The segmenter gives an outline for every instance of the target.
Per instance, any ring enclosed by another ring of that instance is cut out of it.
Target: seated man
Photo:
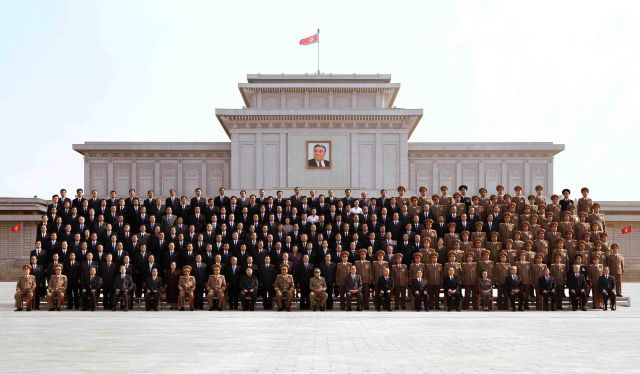
[[[544,273],[538,280],[538,290],[541,294],[543,301],[542,309],[546,311],[552,310],[553,312],[555,309],[555,302],[554,304],[556,290],[557,286],[554,278],[550,274],[550,269],[545,267]]]
[[[158,276],[158,269],[154,267],[151,271],[151,275],[145,280],[145,307],[147,311],[152,309],[158,311],[158,303],[163,287],[163,282],[162,278]]]
[[[478,283],[478,292],[480,299],[482,310],[487,311],[492,311],[493,295],[493,281],[488,277],[488,273],[486,270],[482,272],[481,277]]]
[[[194,305],[196,282],[195,277],[190,275],[191,273],[191,266],[185,264],[182,269],[183,275],[179,277],[178,289],[179,293],[178,302],[180,311],[184,311],[184,305],[186,300],[188,300],[189,308],[193,312]]]
[[[525,301],[525,297],[524,293],[525,291],[523,283],[521,278],[517,274],[519,269],[515,266],[511,266],[511,274],[507,276],[505,282],[507,293],[509,297],[513,313],[516,311],[516,297],[518,301],[518,310],[523,312],[523,305]]]
[[[211,312],[214,308],[214,298],[217,298],[217,307],[219,311],[223,310],[225,301],[226,281],[224,275],[220,274],[221,270],[221,266],[218,264],[214,264],[212,268],[213,268],[213,274],[209,276],[206,286],[207,295],[206,298],[209,305],[209,309]]]
[[[460,285],[458,278],[454,275],[455,271],[454,267],[449,267],[447,270],[447,275],[444,277],[443,286],[445,297],[445,301],[447,306],[447,310],[450,311],[454,308],[458,311],[460,311],[461,293]]]
[[[376,310],[380,311],[381,307],[391,312],[391,297],[394,285],[393,284],[393,280],[390,276],[390,271],[388,267],[383,268],[383,275],[377,279],[376,296]]]
[[[615,293],[616,285],[616,279],[610,274],[610,270],[608,266],[603,267],[603,275],[600,276],[599,280],[599,284],[600,292],[603,298],[603,310],[607,310],[609,299],[611,302],[611,310],[616,310],[616,291]]]
[[[327,287],[326,283],[325,278],[320,275],[322,271],[318,268],[314,268],[314,276],[310,279],[309,283],[310,295],[310,299],[312,306],[312,310],[316,311],[318,302],[320,305],[320,310],[325,311],[328,295],[326,291]]]
[[[283,302],[285,299],[287,303],[287,311],[291,311],[291,305],[293,298],[295,287],[294,281],[292,275],[288,274],[288,270],[289,268],[287,264],[284,263],[280,265],[281,274],[277,275],[274,285],[276,296],[276,303],[280,312],[284,309]]]
[[[81,292],[82,300],[82,310],[85,311],[90,308],[91,311],[95,311],[97,304],[97,296],[99,295],[102,284],[102,278],[96,275],[96,268],[92,266],[89,269],[89,274],[82,277],[82,288]]]
[[[582,310],[586,312],[587,286],[586,280],[584,276],[580,271],[580,265],[573,265],[573,272],[569,274],[567,281],[567,285],[570,292],[569,293],[573,311],[577,310],[579,303]]]
[[[54,274],[50,278],[47,291],[46,299],[48,303],[49,307],[49,311],[56,310],[60,311],[63,304],[67,287],[67,277],[64,275],[62,275],[62,264],[58,263],[54,268]]]
[[[128,311],[129,307],[129,297],[132,293],[134,289],[134,285],[132,277],[126,273],[127,269],[124,265],[120,265],[119,270],[120,274],[114,278],[114,289],[113,306],[112,310],[116,312],[118,300],[122,301],[121,302],[121,309],[124,309],[124,311]]]
[[[352,265],[349,270],[349,275],[348,273],[345,279],[345,286],[347,297],[347,311],[351,311],[352,299],[355,298],[356,302],[357,311],[362,311],[363,289],[363,285],[361,276],[357,274],[357,270],[356,266]]]
[[[411,281],[411,292],[413,296],[414,302],[414,307],[416,311],[420,311],[424,304],[424,310],[428,312],[429,310],[429,290],[427,282],[423,278],[423,274],[422,270],[417,270],[415,274],[416,277]]]
[[[22,311],[22,302],[26,302],[26,307],[27,311],[31,311],[35,293],[36,289],[36,280],[35,276],[29,274],[32,268],[30,264],[24,264],[22,268],[23,274],[18,278],[16,286],[15,299],[15,303],[16,311]]]
[[[246,311],[251,310],[251,311],[255,310],[255,305],[257,298],[258,283],[258,279],[253,275],[253,270],[251,267],[247,267],[244,274],[240,280],[240,296],[243,310]]]

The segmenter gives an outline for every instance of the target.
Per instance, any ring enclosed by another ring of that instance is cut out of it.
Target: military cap
[[[416,257],[420,257],[420,258],[422,257],[422,253],[420,252],[417,252],[413,253],[413,258],[415,259]]]
[[[460,191],[462,191],[464,188],[464,190],[468,190],[468,187],[467,186],[463,184],[464,185],[460,185],[458,189]]]
[[[496,186],[496,190],[504,190],[504,186],[500,184]]]
[[[403,258],[403,254],[400,252],[394,255],[396,256],[393,257],[398,257]]]
[[[511,198],[511,195],[507,193],[503,195],[503,199],[510,198]]]
[[[502,257],[508,257],[507,252],[505,251],[501,251],[499,254],[500,259]]]
[[[485,192],[485,193],[488,192],[486,188],[485,187],[481,187],[479,190],[480,193]]]
[[[29,264],[24,264],[22,267],[23,271],[24,269],[28,269],[31,270],[32,268],[33,267]]]
[[[384,256],[385,252],[383,250],[379,250],[377,251],[376,252],[376,257],[381,255]]]
[[[584,240],[580,240],[576,243],[579,245],[585,245],[588,243]]]
[[[523,226],[525,225],[529,226],[530,225],[528,221],[524,221],[520,224]]]
[[[476,221],[475,226],[482,226],[483,224],[483,222],[481,221]]]
[[[559,198],[559,196],[557,194],[553,194],[551,197],[551,199],[557,198],[558,200]]]
[[[488,249],[484,248],[481,251],[481,255],[490,254],[490,251]]]
[[[595,204],[594,202],[592,206],[594,207],[598,206],[596,207],[601,207],[600,203],[596,202]]]
[[[558,222],[554,222],[556,221],[552,222],[551,221],[550,226],[556,227],[558,226]]]
[[[543,232],[541,233],[546,233],[546,230],[544,228],[540,228],[538,232],[538,233]]]
[[[562,257],[562,252],[559,250],[554,250],[553,255],[554,258],[558,257]]]
[[[460,196],[461,196],[460,192],[455,192],[453,195],[454,198]]]
[[[63,268],[62,264],[59,263],[55,265],[54,268],[55,269],[59,268],[61,269]]]
[[[563,211],[562,213],[563,217],[565,215],[569,215],[572,213],[567,210]]]
[[[535,196],[531,194],[527,196],[527,200],[535,200]]]
[[[461,235],[470,235],[469,231],[465,230],[464,229],[461,233]]]
[[[424,222],[427,223],[433,224],[433,219],[429,218]]]
[[[601,255],[599,253],[595,253],[592,255],[592,259],[595,258],[601,259]]]
[[[589,192],[589,189],[586,187],[582,187],[581,190],[581,192],[585,192],[583,191]]]
[[[397,190],[398,192],[402,190],[406,191],[406,188],[402,185],[401,185],[397,187]]]
[[[182,272],[189,271],[193,270],[191,269],[193,268],[189,265],[184,265],[182,268]]]
[[[526,246],[528,244],[533,245],[533,241],[529,239],[524,242]]]
[[[505,239],[504,241],[505,245],[507,243],[513,243],[513,239],[509,238]]]
[[[544,257],[543,256],[543,254],[539,252],[537,252],[536,254],[535,252],[534,259],[539,257],[540,258]]]
[[[451,221],[448,225],[448,227],[453,227],[451,226],[455,227],[456,225],[456,223],[452,222]]]
[[[358,254],[363,253],[364,251],[365,255],[367,253],[367,249],[363,248],[361,248],[358,250]]]
[[[515,186],[514,189],[515,191],[520,190],[522,190],[522,187],[518,185],[519,186]]]
[[[565,192],[570,194],[571,193],[570,189],[566,188],[562,190],[562,194],[566,193]]]
[[[544,189],[542,185],[536,185],[535,188],[536,191],[541,190],[543,190]]]
[[[612,249],[617,248],[619,249],[619,245],[618,243],[615,243],[611,244],[610,248]]]
[[[221,269],[221,266],[218,264],[213,264],[212,267],[213,269],[217,269],[215,268]]]
[[[526,251],[522,249],[520,251],[519,249],[518,256],[526,255]]]
[[[439,200],[440,198],[440,196],[436,194],[435,194],[433,195],[432,196],[432,200]]]
[[[586,217],[588,216],[587,212],[583,211],[582,211],[578,213],[579,217],[583,217],[582,216]]]
[[[421,186],[419,189],[419,192],[426,191],[427,191],[427,188],[425,186]]]
[[[564,239],[562,238],[557,238],[556,241],[556,243],[563,242],[564,244]]]
[[[448,187],[444,185],[440,187],[441,192],[443,190],[448,190]]]
[[[482,242],[482,239],[478,238],[474,239],[473,243],[475,244],[477,242]]]
[[[522,231],[520,230],[514,230],[514,236],[517,235],[521,235],[522,233]]]
[[[343,250],[343,252],[342,250],[340,254],[341,258],[343,256],[347,256],[347,257],[349,256],[349,252],[345,250]]]
[[[284,268],[283,267],[288,269],[289,267],[290,266],[286,263],[282,263],[280,266],[280,269]]]
[[[477,195],[473,195],[472,198],[472,200],[476,201],[474,200],[478,200],[481,198]]]
[[[428,257],[431,258],[436,257],[436,258],[438,257],[438,253],[434,252],[431,252]]]
[[[473,251],[467,251],[465,254],[465,258],[471,257],[475,256],[474,255]]]
[[[496,231],[491,231],[490,236],[497,236],[500,234]]]
[[[450,250],[449,252],[448,250],[447,257],[447,258],[453,256],[457,256],[455,251],[454,250]]]

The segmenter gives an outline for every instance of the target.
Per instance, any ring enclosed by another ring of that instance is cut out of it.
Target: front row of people
[[[346,310],[351,311],[354,300],[358,311],[363,310],[363,281],[355,265],[350,265],[340,288],[341,305],[346,300]],[[274,283],[275,299],[279,311],[290,310],[296,291],[294,280],[287,264],[282,264]],[[388,267],[384,269],[376,284],[375,301],[376,309],[392,311],[391,302],[404,303],[404,298],[400,298]],[[210,310],[224,310],[227,285],[220,266],[215,264],[206,284],[206,298]],[[110,305],[115,312],[119,301],[123,310],[128,311],[134,288],[133,280],[122,264],[119,269],[120,274],[114,278]],[[587,308],[588,285],[579,265],[575,265],[566,282],[573,311]],[[22,266],[23,273],[17,281],[15,297],[16,311],[21,311],[25,302],[27,311],[31,311],[36,289],[36,278],[30,274],[31,266],[26,264]],[[63,307],[67,290],[67,277],[62,274],[62,265],[56,265],[48,284],[46,298],[50,311],[59,310]],[[525,288],[516,266],[512,266],[504,283],[512,311],[522,311],[527,297]],[[446,309],[460,311],[463,298],[462,287],[453,267],[448,267],[442,283],[445,299]],[[417,270],[415,277],[410,281],[409,288],[415,311],[430,310],[430,299],[434,294],[424,278],[422,270]],[[184,265],[178,284],[178,305],[181,311],[188,307],[192,311],[196,297],[196,279],[191,274],[192,266]],[[259,283],[251,268],[247,268],[240,281],[239,294],[243,310],[254,310],[258,295]],[[315,268],[309,283],[309,298],[313,310],[325,310],[328,297],[327,284],[319,268]],[[85,309],[96,310],[98,296],[103,285],[100,277],[96,275],[96,268],[91,267],[88,277],[82,280],[81,298]],[[144,286],[145,310],[157,310],[164,291],[163,280],[158,275],[158,270],[154,267]],[[616,282],[606,265],[598,281],[598,289],[603,301],[603,310],[616,310]],[[556,292],[564,292],[562,288],[558,288],[547,267],[538,281],[538,289],[543,299],[543,310],[554,310]],[[482,309],[486,311],[493,309],[493,283],[484,270],[476,288]],[[465,288],[465,299],[469,294],[469,290]]]

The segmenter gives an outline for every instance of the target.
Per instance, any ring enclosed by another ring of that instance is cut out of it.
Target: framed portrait
[[[307,150],[306,167],[308,169],[331,169],[332,164],[331,153],[331,141],[323,140],[319,141],[306,141]]]

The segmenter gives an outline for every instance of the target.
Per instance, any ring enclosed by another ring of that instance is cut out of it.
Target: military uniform
[[[401,264],[395,263],[391,268],[391,276],[393,279],[394,288],[395,306],[395,310],[402,306],[402,310],[406,308],[406,291],[408,284],[408,279],[409,277],[407,267],[405,264],[399,263]],[[401,255],[397,254],[396,256]]]
[[[599,279],[603,272],[603,265],[599,263],[589,265],[588,270],[588,284],[591,289],[592,297],[593,309],[600,308],[600,303],[601,295],[599,287]],[[600,256],[597,257],[600,258]]]
[[[618,297],[622,296],[621,289],[621,280],[624,270],[624,258],[620,253],[613,254],[613,253],[607,257],[607,262],[610,269],[610,275],[614,276],[616,284],[616,293]]]
[[[543,299],[542,292],[539,287],[539,281],[540,277],[544,276],[544,272],[547,268],[547,265],[543,263],[534,263],[532,266],[532,279],[533,287],[535,291],[536,309],[539,310],[543,310]],[[536,258],[539,257],[541,258],[541,254],[536,254]]]
[[[498,309],[503,310],[507,310],[509,298],[507,297],[507,293],[505,283],[505,279],[510,273],[511,264],[508,262],[497,262],[495,265],[495,282],[498,292],[498,298],[497,303]],[[506,261],[507,256],[507,252],[503,252],[500,256],[501,258],[503,255]]]
[[[213,310],[214,304],[214,299],[217,298],[217,307],[219,311],[224,309],[226,286],[227,288],[225,276],[221,274],[217,275],[213,274],[208,277],[206,287],[207,293],[206,297],[210,310]]]
[[[372,279],[371,264],[368,260],[357,260],[354,264],[356,267],[356,274],[361,276],[362,284],[362,308],[368,311],[369,307],[370,287],[372,283]]]
[[[310,300],[312,304],[312,310],[315,311],[319,300],[320,306],[320,310],[324,311],[326,307],[326,302],[328,298],[328,295],[326,291],[327,285],[324,277],[315,277],[315,276],[310,279],[309,283],[310,295]]]
[[[438,310],[440,309],[439,304],[440,299],[439,297],[440,289],[442,284],[443,276],[443,267],[440,263],[436,262],[431,262],[426,265],[426,278],[428,286],[429,294],[430,307]]]
[[[468,261],[461,264],[462,281],[462,285],[464,289],[464,297],[462,305],[462,309],[467,310],[471,301],[474,310],[478,310],[477,283],[478,276],[477,263],[475,262],[468,262]]]
[[[16,309],[21,310],[22,308],[22,302],[26,302],[26,306],[27,310],[31,310],[35,292],[37,284],[35,276],[31,275],[21,275],[17,280],[15,296],[14,295]]]
[[[346,295],[345,280],[346,276],[349,274],[349,270],[352,265],[350,262],[338,262],[336,266],[336,284],[339,291],[340,306],[341,310],[345,310],[345,293]]]
[[[189,307],[192,311],[194,306],[195,297],[194,292],[195,294],[196,282],[195,277],[190,275],[182,275],[179,279],[178,287],[179,293],[178,301],[180,309],[184,309],[185,301],[188,301]]]
[[[67,277],[64,275],[59,275],[53,274],[50,278],[48,284],[48,290],[46,298],[47,302],[48,302],[49,310],[53,310],[55,304],[54,303],[57,299],[57,307],[58,309],[62,308],[64,301],[67,288]]]
[[[492,310],[493,290],[493,282],[491,278],[487,277],[486,279],[480,278],[478,282],[478,293],[480,297],[483,310],[488,310],[488,311]]]
[[[276,280],[274,284],[274,288],[276,293],[276,302],[280,311],[284,309],[282,302],[284,298],[287,303],[287,310],[290,311],[295,289],[295,285],[292,274],[277,274]]]
[[[515,266],[517,267],[517,274],[521,281],[523,290],[522,301],[525,309],[529,309],[529,297],[531,293],[531,262],[524,260],[516,262]]]

